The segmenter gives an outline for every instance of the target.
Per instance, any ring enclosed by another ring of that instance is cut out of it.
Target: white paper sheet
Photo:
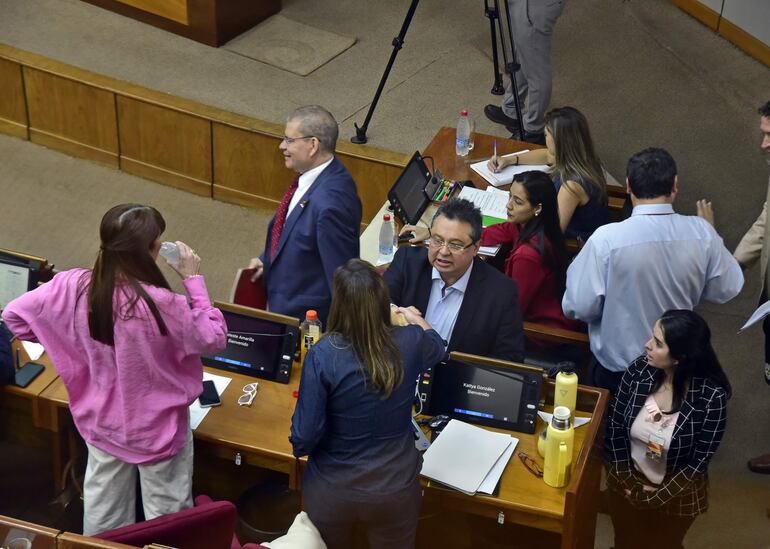
[[[452,419],[425,453],[421,475],[471,495],[475,494],[486,477],[513,441],[510,435],[493,432]]]
[[[767,301],[757,308],[752,314],[746,322],[740,329],[737,333],[740,333],[757,322],[762,319],[770,313],[770,301]]]
[[[591,417],[574,417],[573,422],[573,427],[576,428],[586,424],[591,421]],[[553,414],[542,411],[538,411],[539,416],[547,425],[551,423]]]
[[[477,492],[492,495],[496,486],[513,454],[518,443],[518,439],[514,437],[510,437],[512,442],[503,454],[498,460],[478,488]]]
[[[507,210],[508,194],[503,192],[489,192],[465,186],[457,196],[470,201],[481,210],[482,215],[497,218],[503,220],[507,220]]]
[[[22,341],[22,345],[25,351],[28,355],[31,361],[34,361],[39,359],[45,351],[43,345],[34,342],[26,341]]]
[[[195,431],[211,409],[201,407],[198,398],[189,406],[190,420],[190,428]],[[217,392],[220,397],[232,380],[232,378],[211,374],[207,372],[203,372],[203,381],[210,380],[214,382]]]

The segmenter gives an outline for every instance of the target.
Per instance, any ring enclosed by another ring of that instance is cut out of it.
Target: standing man
[[[588,383],[615,392],[628,365],[644,351],[644,343],[651,338],[652,327],[664,311],[671,309],[693,309],[702,299],[717,303],[727,302],[740,292],[744,281],[742,271],[708,220],[713,218],[709,201],[698,200],[698,216],[686,216],[675,213],[672,205],[679,189],[676,165],[670,154],[662,149],[650,148],[633,155],[627,165],[627,187],[633,207],[632,216],[622,222],[605,225],[596,230],[570,266],[567,273],[567,285],[562,304],[565,315],[588,323],[591,350],[594,357],[589,367]]]
[[[307,310],[315,309],[324,324],[331,304],[332,280],[335,269],[349,260],[359,256],[359,233],[362,211],[355,184],[349,172],[334,155],[339,126],[333,116],[323,107],[312,105],[298,108],[287,117],[284,137],[279,147],[284,157],[286,167],[296,172],[298,176],[286,191],[275,215],[268,226],[265,247],[260,257],[251,259],[249,267],[257,269],[252,281],[262,278],[267,297],[267,306],[270,311],[303,319]]]
[[[761,258],[761,274],[762,288],[759,301],[764,304],[768,299],[768,289],[770,289],[770,269],[768,269],[768,262],[770,258],[770,226],[767,222],[767,210],[770,199],[770,182],[767,197],[761,213],[755,222],[743,237],[733,255],[744,270]],[[760,130],[762,134],[761,148],[767,155],[767,161],[770,166],[770,101],[769,101],[759,109],[760,119]],[[748,463],[749,469],[757,473],[770,474],[770,454],[765,454],[752,459]],[[770,317],[766,317],[763,324],[763,329],[765,336],[765,377],[770,383]]]
[[[512,85],[510,81],[504,96],[501,107],[489,104],[483,110],[488,119],[504,126],[514,134],[510,138],[537,144],[545,145],[544,129],[545,125],[545,115],[550,102],[552,87],[551,40],[554,27],[563,10],[565,0],[507,0],[517,60],[522,67],[516,76],[518,97],[522,108],[524,136],[519,136]]]

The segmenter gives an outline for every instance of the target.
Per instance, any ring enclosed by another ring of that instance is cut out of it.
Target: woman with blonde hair
[[[519,155],[499,157],[493,156],[489,162],[489,168],[496,172],[510,165],[539,165],[546,164],[550,166],[550,173],[557,191],[560,225],[567,238],[579,238],[585,240],[600,226],[608,222],[606,179],[600,160],[596,153],[585,116],[575,108],[569,106],[551,110],[547,113],[545,130],[546,148],[534,150]]]
[[[309,351],[304,361],[297,405],[292,419],[291,440],[295,456],[309,456],[308,466],[303,478],[303,498],[305,509],[330,549],[351,547],[352,526],[357,523],[365,527],[371,549],[404,549],[414,546],[421,494],[418,476],[422,459],[415,447],[411,421],[416,379],[425,368],[436,364],[445,357],[445,343],[414,308],[398,309],[410,325],[392,326],[389,294],[384,280],[372,265],[359,259],[352,259],[335,271],[327,333]]]

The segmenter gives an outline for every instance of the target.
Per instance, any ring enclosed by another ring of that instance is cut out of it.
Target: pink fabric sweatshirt
[[[221,312],[212,306],[202,276],[189,277],[183,283],[191,299],[164,289],[148,285],[142,286],[156,304],[168,329],[168,335],[163,337],[147,305],[140,299],[130,316],[124,313],[131,296],[116,288],[114,306],[116,317],[114,332],[114,348],[90,338],[87,311],[87,291],[78,294],[91,277],[91,270],[75,269],[57,274],[51,281],[9,303],[2,314],[8,328],[22,340],[38,341],[43,344],[68,391],[72,416],[81,436],[90,444],[128,463],[149,464],[172,458],[183,447],[189,427],[188,407],[202,391],[202,367],[199,355],[215,352],[226,345],[227,328]]]

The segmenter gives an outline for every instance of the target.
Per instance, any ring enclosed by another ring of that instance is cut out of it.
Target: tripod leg
[[[494,82],[490,92],[495,95],[504,95],[504,88],[502,80],[502,75],[499,68],[497,37],[495,22],[499,16],[497,9],[489,4],[489,0],[485,0],[485,15],[490,21],[490,33],[492,50],[493,64]]]
[[[511,60],[509,64],[506,54],[506,44],[505,39],[506,35],[499,17],[498,18],[498,25],[502,43],[502,48],[506,71],[509,75],[511,84],[517,123],[517,128],[520,140],[524,138],[525,133],[523,125],[523,118],[516,77],[516,72],[520,69],[520,65],[516,62],[516,56],[515,43],[512,28],[510,13],[507,2],[505,10],[508,44],[511,54]],[[499,0],[494,0],[498,13],[500,13]]]
[[[419,3],[419,0],[412,0],[404,20],[398,36],[394,38],[392,42],[393,48],[392,52],[373,99],[362,127],[354,124],[357,134],[350,139],[355,144],[364,144],[368,140],[366,134],[368,127],[384,87],[399,51],[403,46],[405,37],[412,19]]]

